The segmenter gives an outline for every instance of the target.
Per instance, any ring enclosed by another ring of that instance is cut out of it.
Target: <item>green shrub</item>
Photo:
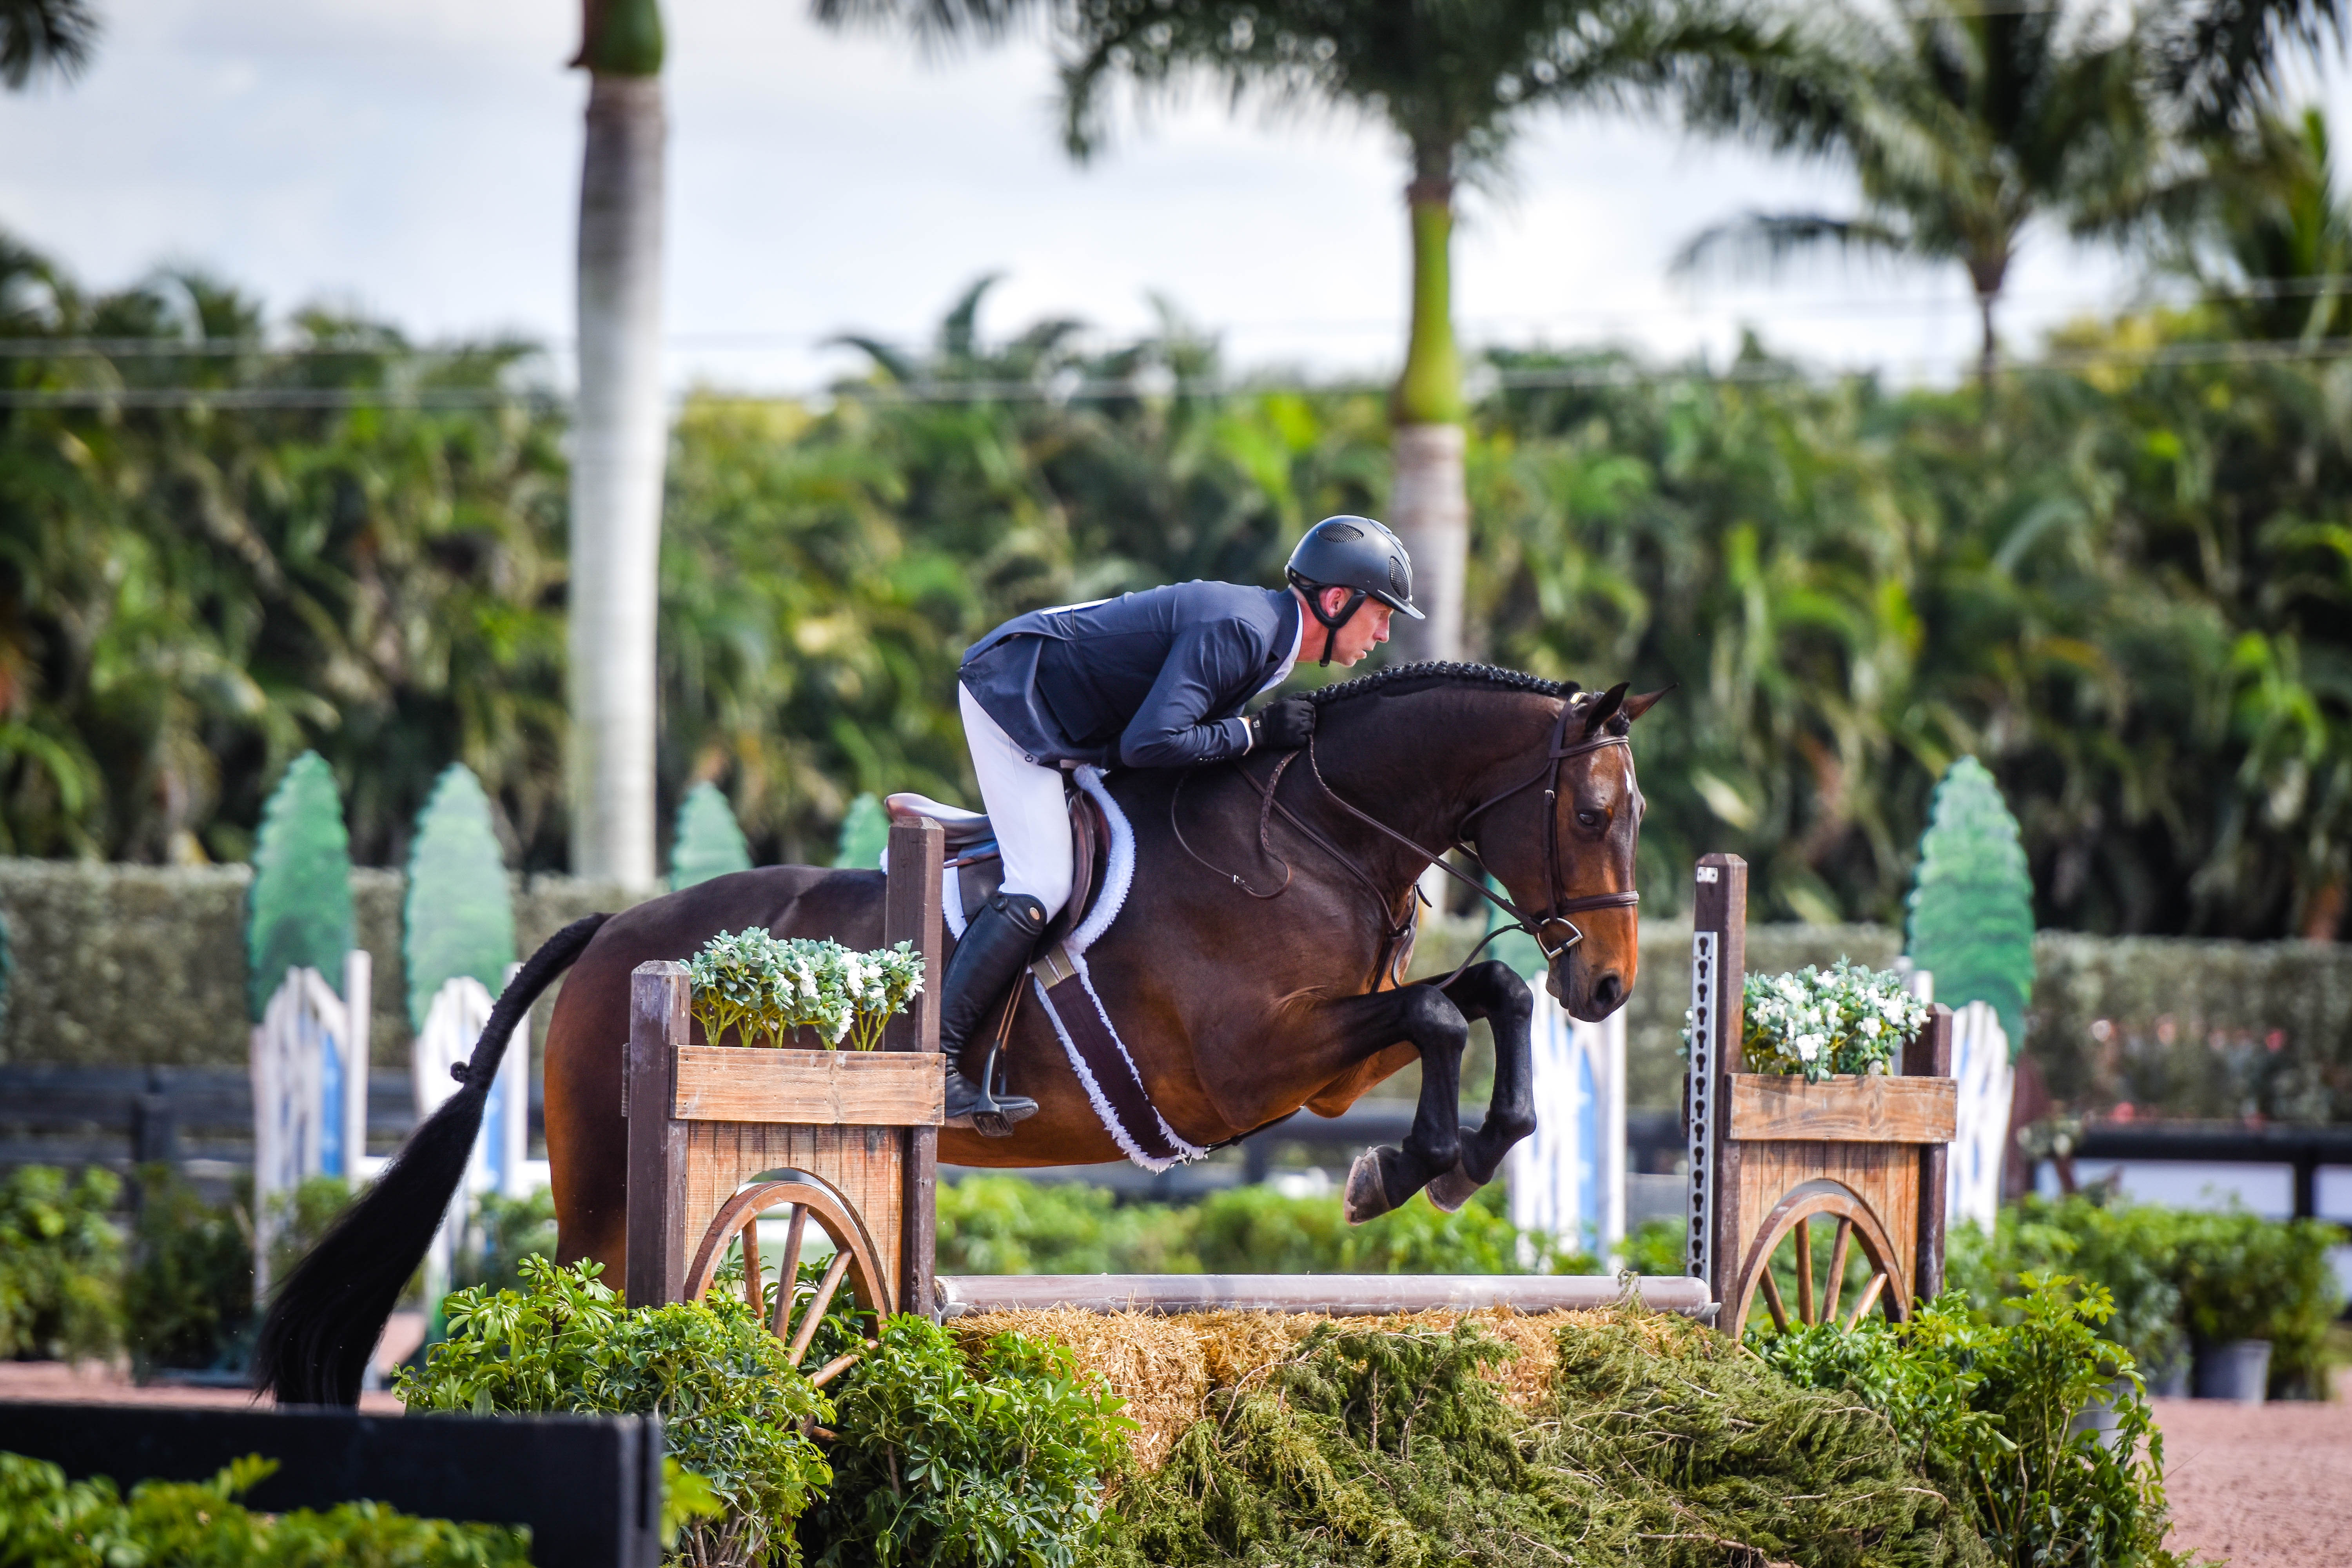
[[[242,1360],[242,1342],[253,1323],[252,1241],[248,1215],[238,1204],[211,1205],[169,1165],[152,1164],[138,1171],[139,1200],[133,1220],[130,1263],[123,1283],[124,1334],[140,1373],[159,1368],[224,1369]]]
[[[2263,1339],[2273,1344],[2270,1381],[2274,1391],[2322,1398],[2326,1397],[2326,1331],[2343,1304],[2338,1282],[2326,1258],[2326,1250],[2343,1237],[2340,1227],[2315,1220],[2267,1222],[2235,1206],[2225,1212],[2179,1215],[2178,1273],[2184,1316],[2189,1333],[2200,1342]]]
[[[136,1568],[148,1563],[181,1568],[520,1568],[530,1563],[527,1529],[414,1518],[372,1501],[350,1502],[322,1512],[302,1510],[274,1515],[250,1512],[235,1500],[277,1468],[276,1462],[248,1456],[204,1483],[141,1482],[125,1500],[106,1478],[68,1482],[58,1466],[0,1452],[0,1561],[14,1568]]]
[[[121,1194],[121,1180],[103,1169],[89,1168],[69,1184],[64,1173],[51,1166],[26,1165],[0,1181],[0,1357],[90,1357],[112,1352],[121,1339],[121,1232],[109,1216]]]
[[[534,1255],[552,1259],[557,1250],[557,1231],[551,1189],[541,1186],[524,1197],[510,1199],[493,1192],[477,1194],[467,1245],[460,1249],[452,1268],[452,1288],[479,1287],[493,1290],[523,1288],[522,1259]]]
[[[2131,1360],[2097,1333],[2112,1310],[2103,1289],[2072,1280],[2028,1279],[2026,1295],[2008,1302],[2014,1322],[1982,1323],[1965,1299],[1950,1293],[1899,1328],[1874,1320],[1849,1331],[1831,1323],[1779,1335],[1750,1335],[1750,1347],[1798,1386],[1851,1393],[1885,1416],[1913,1462],[1967,1499],[1975,1527],[2000,1561],[2023,1568],[2130,1568],[2175,1563],[2161,1544],[2168,1527],[2162,1483],[2162,1443]],[[2119,1423],[2109,1443],[2075,1422],[2093,1402],[2111,1403]]]
[[[2024,1292],[2027,1276],[2070,1275],[2105,1289],[2114,1309],[2098,1331],[2129,1353],[2144,1373],[2160,1372],[2186,1352],[2178,1261],[2182,1226],[2195,1216],[2170,1208],[2102,1201],[2091,1194],[2073,1194],[2053,1200],[2029,1194],[2020,1204],[2002,1209],[1992,1237],[1972,1226],[1955,1226],[1948,1237],[1947,1289],[1963,1293],[1984,1321],[2016,1321],[2016,1309],[2006,1304]]]
[[[2031,1195],[2001,1215],[1992,1237],[1964,1226],[1952,1232],[1947,1279],[1987,1322],[2014,1322],[2017,1310],[2007,1303],[2032,1276],[2062,1272],[2089,1280],[2109,1292],[2116,1310],[2099,1332],[2130,1352],[2143,1371],[2166,1369],[2196,1340],[2264,1339],[2273,1344],[2271,1390],[2274,1397],[2325,1398],[2330,1361],[2326,1331],[2341,1305],[2341,1291],[2325,1254],[2342,1236],[2341,1228],[2317,1221],[2271,1222],[2237,1208],[2215,1213],[2139,1205],[2080,1194],[2053,1201]]]
[[[1102,1479],[1125,1460],[1123,1435],[1133,1425],[1117,1414],[1119,1401],[1076,1373],[1066,1349],[1010,1333],[998,1335],[969,1363],[946,1331],[924,1319],[902,1315],[886,1324],[878,1347],[842,1377],[835,1391],[838,1436],[833,1447],[834,1484],[801,1526],[804,1541],[823,1568],[898,1568],[902,1564],[936,1568],[1070,1568],[1093,1542],[1102,1510]]]
[[[1504,1185],[1492,1183],[1455,1215],[1416,1202],[1358,1227],[1348,1226],[1335,1196],[1288,1196],[1259,1184],[1225,1189],[1186,1207],[1120,1203],[1107,1191],[1074,1184],[1047,1185],[1009,1176],[970,1177],[940,1190],[940,1269],[947,1273],[1245,1272],[1286,1273],[1583,1273],[1598,1266],[1581,1253],[1561,1249],[1548,1237],[1518,1231],[1504,1215]]]
[[[629,1310],[597,1279],[600,1264],[557,1265],[529,1256],[519,1262],[525,1290],[461,1289],[445,1300],[449,1338],[430,1349],[422,1372],[396,1372],[394,1391],[413,1409],[497,1414],[562,1413],[660,1415],[669,1451],[686,1468],[705,1479],[725,1512],[687,1531],[682,1556],[697,1565],[739,1562],[797,1563],[800,1555],[791,1525],[832,1478],[824,1458],[803,1432],[805,1425],[830,1417],[828,1404],[786,1360],[786,1350],[739,1300],[714,1290],[704,1301]]]
[[[1202,1265],[1192,1251],[1191,1212],[1151,1204],[1121,1205],[1108,1190],[1084,1184],[1044,1184],[1012,1176],[971,1176],[940,1186],[938,1195],[939,1269],[952,1274],[1152,1272],[1199,1272]]]

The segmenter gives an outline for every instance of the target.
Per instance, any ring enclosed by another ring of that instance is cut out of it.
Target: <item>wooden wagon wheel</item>
[[[744,1254],[745,1301],[779,1340],[787,1340],[789,1360],[797,1368],[845,1277],[860,1307],[880,1318],[892,1309],[874,1244],[854,1205],[833,1184],[807,1172],[782,1168],[756,1175],[723,1205],[705,1233],[688,1274],[686,1300],[699,1300],[709,1290],[730,1243],[740,1237]],[[806,1226],[812,1219],[834,1243],[835,1251],[796,1328],[790,1321],[796,1274]],[[790,1216],[772,1311],[766,1303],[756,1225],[761,1212],[789,1205]],[[857,1362],[858,1352],[835,1358],[810,1377],[812,1384],[820,1387]]]
[[[1743,1332],[1759,1288],[1778,1332],[1790,1328],[1790,1316],[1770,1265],[1784,1238],[1793,1245],[1798,1293],[1796,1321],[1806,1326],[1835,1321],[1850,1246],[1857,1237],[1873,1273],[1843,1321],[1848,1329],[1859,1323],[1874,1306],[1881,1306],[1891,1320],[1905,1321],[1911,1315],[1906,1276],[1897,1250],[1878,1215],[1853,1190],[1833,1179],[1821,1178],[1804,1182],[1782,1197],[1767,1216],[1743,1262],[1738,1279],[1734,1333]],[[1817,1292],[1809,1221],[1819,1216],[1834,1216],[1836,1226],[1822,1289]]]

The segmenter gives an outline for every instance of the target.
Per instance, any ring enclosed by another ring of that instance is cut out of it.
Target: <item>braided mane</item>
[[[1485,665],[1447,661],[1423,661],[1388,668],[1370,675],[1327,686],[1307,694],[1318,707],[1362,696],[1402,694],[1398,688],[1423,684],[1463,684],[1532,692],[1543,696],[1573,699],[1583,689],[1575,681],[1551,681],[1520,671]]]

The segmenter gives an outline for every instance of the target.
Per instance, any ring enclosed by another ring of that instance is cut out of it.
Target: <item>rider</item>
[[[1244,719],[1244,705],[1286,679],[1303,652],[1351,667],[1387,637],[1392,611],[1423,618],[1412,601],[1411,561],[1398,538],[1376,520],[1342,514],[1318,522],[1301,540],[1287,563],[1285,591],[1199,580],[1017,616],[973,644],[960,668],[959,700],[968,746],[1003,862],[1002,889],[971,917],[949,964],[942,988],[940,1041],[948,1065],[947,1122],[1001,1137],[1037,1106],[1026,1097],[989,1097],[957,1066],[961,1052],[1030,961],[1037,940],[1071,895],[1074,872],[1062,770],[1077,766],[1182,767],[1229,761],[1255,750],[1302,747],[1314,729],[1315,707],[1303,696],[1282,699]],[[1322,627],[1319,650],[1307,618]]]

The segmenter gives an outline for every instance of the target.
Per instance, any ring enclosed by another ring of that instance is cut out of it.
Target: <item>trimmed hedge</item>
[[[2161,1114],[2236,1118],[2252,1110],[2280,1121],[2352,1120],[2352,944],[2097,938],[2047,931],[2035,937],[2036,977],[2030,1046],[2056,1095],[2084,1110],[2124,1102]],[[0,858],[0,909],[15,945],[16,970],[0,1033],[0,1061],[100,1065],[243,1065],[248,1053],[242,931],[247,867],[163,868]],[[1689,986],[1688,927],[1659,921],[1643,925],[1639,981],[1627,1007],[1630,1105],[1668,1109],[1679,1103],[1678,1039]],[[362,868],[353,877],[359,938],[374,957],[373,1058],[380,1067],[404,1067],[409,1040],[399,939],[402,876]],[[1775,973],[1845,958],[1883,969],[1900,952],[1900,934],[1885,926],[1760,924],[1748,928],[1748,971]],[[512,878],[520,949],[525,952],[579,915],[637,901],[617,887],[554,877]],[[1475,938],[1476,922],[1429,921],[1416,968],[1443,973]]]
[[[249,867],[166,868],[0,858],[0,916],[7,922],[16,964],[0,1033],[0,1061],[97,1065],[243,1066],[250,1053],[243,931]],[[396,872],[362,868],[352,874],[358,940],[373,955],[372,1059],[377,1067],[405,1068],[412,1032],[405,1011],[400,928],[404,878]],[[512,876],[519,945],[526,954],[562,926],[588,912],[623,909],[645,897],[612,885],[564,878]]]

